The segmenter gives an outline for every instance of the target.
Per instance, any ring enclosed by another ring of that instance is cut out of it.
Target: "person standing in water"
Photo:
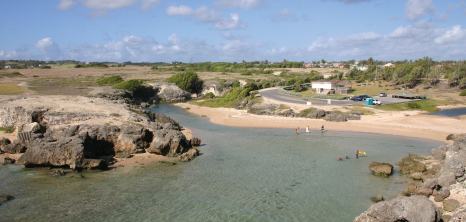
[[[324,131],[324,125],[322,125],[321,130],[322,134]]]
[[[298,136],[299,132],[299,126],[296,130],[296,133]]]
[[[309,136],[310,133],[309,126],[307,126],[306,128],[306,132]]]

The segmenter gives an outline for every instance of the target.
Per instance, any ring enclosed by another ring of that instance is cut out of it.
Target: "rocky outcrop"
[[[414,154],[410,154],[409,156],[405,157],[403,157],[402,161],[397,164],[399,166],[400,170],[400,174],[404,175],[419,172],[423,173],[422,172],[426,171],[426,167],[424,163],[422,163],[420,157]]]
[[[53,107],[42,107],[38,108],[24,105],[16,108],[7,105],[5,109],[0,109],[5,115],[3,119],[8,123],[23,129],[24,139],[11,142],[7,139],[0,139],[0,150],[10,153],[25,153],[17,160],[17,164],[22,164],[28,167],[63,167],[75,170],[100,170],[105,169],[113,162],[112,158],[128,158],[133,154],[147,152],[173,157],[177,157],[188,152],[182,160],[190,160],[199,154],[199,150],[192,150],[192,143],[181,133],[182,127],[175,121],[166,115],[148,112],[131,112],[120,105],[104,104],[99,110],[92,109],[86,110],[86,106],[93,106],[96,98],[86,99],[80,98],[72,98],[86,104],[75,106],[83,109],[81,113],[74,109],[68,110],[73,105]],[[24,122],[11,122],[16,115],[35,115],[28,118],[23,116],[17,120]],[[193,144],[200,143],[198,138]],[[6,124],[0,121],[0,127]]]
[[[155,83],[151,83],[147,84],[149,85],[154,89],[156,93],[156,97],[164,101],[183,101],[191,98],[191,93],[185,91],[181,89],[173,83],[159,82]]]
[[[466,216],[466,191],[464,185],[466,178],[466,135],[456,137],[456,139],[453,144],[445,145],[431,151],[432,157],[420,157],[414,154],[404,157],[402,162],[398,164],[400,167],[400,174],[408,174],[412,178],[417,178],[407,187],[406,191],[403,195],[412,195],[417,198],[424,197],[423,204],[430,209],[433,204],[437,203],[441,209],[441,215],[437,213],[434,220],[432,216],[432,209],[427,212],[423,212],[424,208],[417,203],[413,203],[418,209],[412,207],[408,207],[405,202],[401,202],[396,199],[389,201],[391,204],[379,205],[387,202],[382,202],[372,206],[368,211],[360,215],[355,221],[394,221],[401,220],[412,221],[437,221],[441,219],[444,221],[462,221]],[[394,215],[398,215],[402,211],[406,217],[388,217],[382,213],[387,212]],[[419,220],[422,215],[412,211],[418,211],[430,217]],[[393,212],[395,210],[399,212]]]
[[[379,176],[388,176],[392,174],[393,167],[391,164],[387,163],[381,163],[373,161],[373,163],[372,161],[369,167],[369,170],[374,172],[374,175]]]
[[[227,91],[218,81],[212,80],[208,80],[203,83],[201,95],[204,95],[208,93],[212,93],[217,97],[222,96]],[[231,86],[233,85],[231,82]]]
[[[440,220],[440,214],[439,210],[434,203],[424,196],[412,196],[410,197],[401,197],[388,201],[380,202],[371,206],[367,211],[363,213],[359,216],[355,218],[354,222],[376,222],[383,221],[392,222],[399,221],[422,222],[436,222]]]

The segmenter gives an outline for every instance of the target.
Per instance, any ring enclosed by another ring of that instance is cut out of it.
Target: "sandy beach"
[[[430,115],[425,112],[417,111],[378,111],[374,114],[370,115],[363,115],[361,120],[352,120],[345,122],[331,122],[319,119],[278,117],[276,116],[266,116],[250,114],[243,110],[238,110],[230,108],[214,108],[202,107],[187,103],[178,103],[174,105],[187,109],[193,114],[210,118],[211,122],[218,124],[231,126],[242,127],[277,128],[289,128],[292,133],[298,126],[303,134],[307,125],[312,130],[320,130],[323,124],[326,130],[347,131],[370,133],[376,133],[410,137],[434,140],[449,143],[445,138],[450,134],[458,134],[466,132],[466,117],[445,117]],[[456,107],[447,107],[451,109]]]

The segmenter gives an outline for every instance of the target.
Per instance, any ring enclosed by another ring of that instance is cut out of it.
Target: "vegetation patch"
[[[7,126],[5,127],[0,127],[0,131],[4,131],[6,133],[13,133],[15,131],[15,127],[13,126]]]
[[[0,83],[0,94],[4,94],[2,95],[9,94],[17,94],[25,92],[18,86],[14,84],[6,83]]]
[[[374,108],[389,111],[398,111],[415,110],[419,110],[423,111],[434,112],[440,110],[437,106],[446,105],[448,104],[448,102],[435,100],[422,100],[418,101],[414,101],[406,103],[401,103],[384,105],[380,106],[374,106]]]
[[[132,92],[133,92],[140,88],[142,83],[143,83],[143,80],[134,79],[130,80],[124,81],[113,86],[112,87],[112,88],[117,89],[121,89],[126,90]]]
[[[16,77],[25,77],[25,76],[18,72],[14,72],[10,73],[2,73],[0,74],[0,78],[7,77],[11,78]]]
[[[458,95],[461,96],[466,96],[466,89],[465,89]]]
[[[166,82],[175,83],[179,88],[191,93],[197,93],[201,91],[202,89],[203,81],[199,79],[197,73],[193,72],[188,72],[184,73],[179,73],[174,75],[170,77],[165,80]]]
[[[123,82],[123,80],[121,76],[111,76],[109,77],[103,78],[96,80],[96,83],[100,85],[113,85]]]

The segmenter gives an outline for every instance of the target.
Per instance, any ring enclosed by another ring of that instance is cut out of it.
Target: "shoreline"
[[[238,127],[261,128],[285,128],[290,129],[290,133],[294,133],[296,128],[300,127],[300,132],[305,133],[306,126],[309,126],[312,131],[320,130],[323,124],[327,130],[368,133],[373,133],[407,137],[425,139],[446,143],[453,143],[445,138],[450,134],[458,134],[466,132],[466,117],[457,118],[428,115],[424,112],[418,111],[380,111],[374,114],[361,116],[361,120],[350,120],[346,122],[331,122],[321,119],[297,118],[270,116],[249,114],[244,110],[238,110],[231,108],[215,108],[203,107],[187,103],[175,103],[174,105],[185,109],[192,114],[209,118],[212,123],[229,126]]]

